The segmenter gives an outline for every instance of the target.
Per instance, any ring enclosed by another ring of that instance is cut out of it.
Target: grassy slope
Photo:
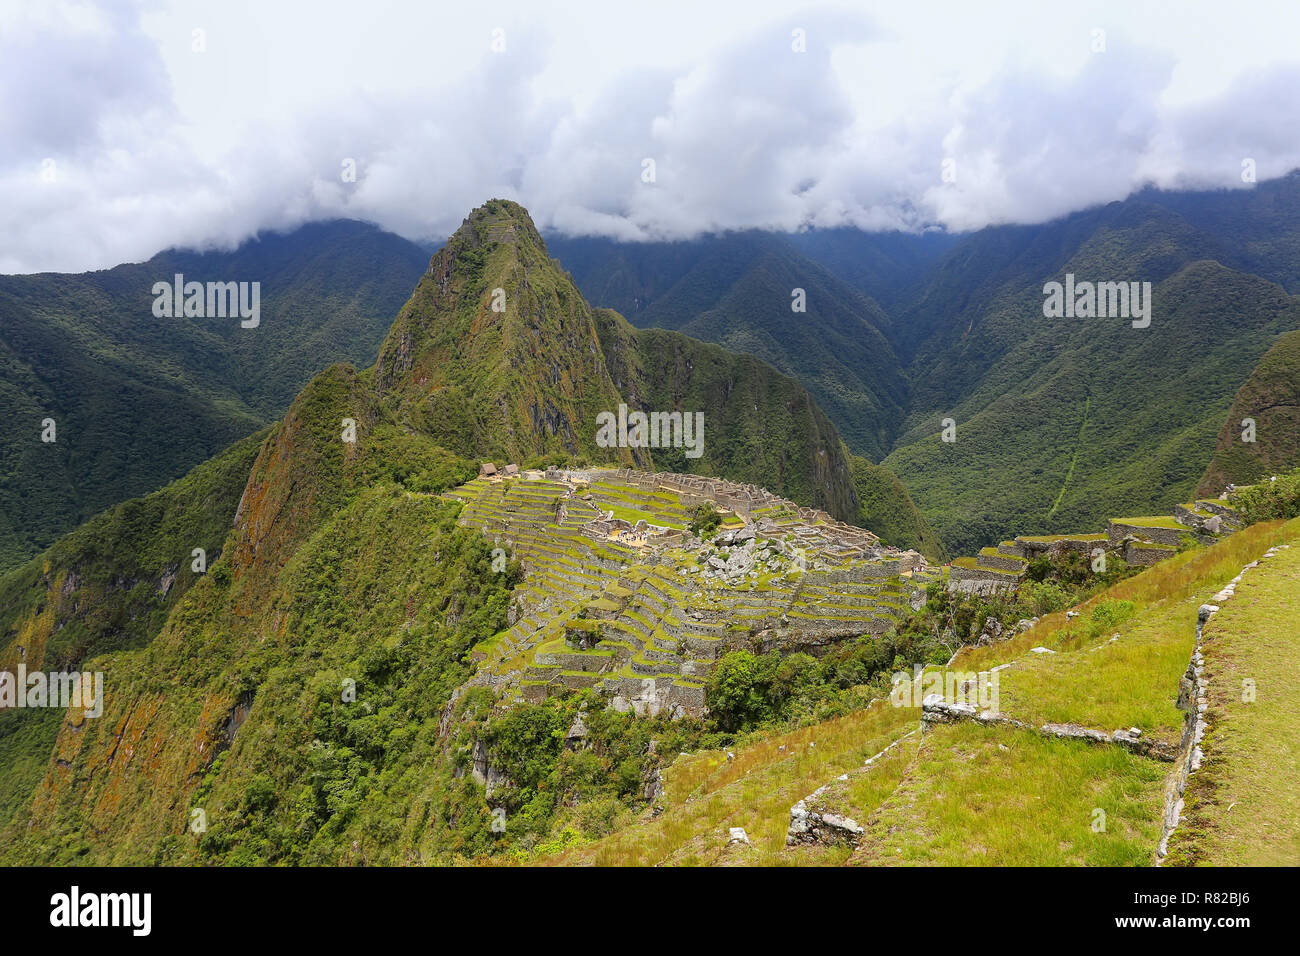
[[[1279,337],[1238,391],[1218,436],[1216,449],[1195,491],[1201,497],[1217,495],[1229,483],[1246,486],[1265,476],[1279,473],[1300,464],[1300,330],[1293,330]],[[1243,442],[1243,419],[1255,420],[1255,441]]]
[[[726,751],[705,751],[681,758],[665,772],[666,800],[664,813],[652,819],[647,818],[608,838],[538,862],[559,865],[589,864],[606,865],[714,864],[731,862],[758,865],[813,862],[807,854],[793,859],[784,849],[790,806],[829,779],[860,766],[864,760],[915,728],[919,713],[914,710],[877,705],[828,722],[758,740]],[[730,827],[744,827],[753,847],[727,848]],[[839,862],[848,854],[829,854]],[[735,760],[727,760],[727,752],[735,753]]]
[[[1044,738],[1034,732],[960,724],[936,729],[920,740],[911,737],[865,771],[862,761],[917,727],[917,711],[878,704],[841,718],[734,746],[734,761],[719,750],[681,757],[665,773],[668,789],[664,812],[592,844],[570,850],[543,862],[647,865],[707,863],[1078,865],[1150,865],[1159,839],[1164,785],[1171,765],[1108,746]],[[1177,742],[1182,714],[1173,706],[1194,640],[1196,608],[1240,570],[1277,542],[1300,539],[1300,521],[1257,524],[1207,549],[1192,550],[1126,579],[1081,606],[1081,618],[1051,613],[1026,633],[989,647],[966,647],[952,664],[960,672],[982,670],[1014,659],[1016,665],[1001,672],[1001,710],[1026,722],[1070,721],[1107,730],[1138,724],[1151,736]],[[867,828],[859,850],[823,847],[784,849],[791,804],[844,773],[850,778],[830,788],[835,809]],[[725,846],[731,826],[745,827],[754,849]],[[1113,612],[1120,602],[1132,602],[1131,612],[1117,623],[1097,607]],[[1105,811],[1105,832],[1093,830],[1096,809]],[[1056,650],[1054,655],[1028,653],[1037,645]]]
[[[1296,597],[1300,590],[1300,536],[1296,534],[1289,549],[1282,550],[1245,574],[1232,597],[1206,626],[1203,647],[1209,690],[1208,729],[1203,745],[1206,760],[1192,777],[1185,795],[1185,815],[1170,844],[1170,864],[1189,863],[1219,866],[1300,864],[1300,795],[1294,785],[1300,767],[1295,716],[1300,709],[1300,691],[1294,678],[1300,670],[1300,622]],[[1245,681],[1254,682],[1256,699],[1246,701]]]
[[[854,865],[986,865],[990,866],[1147,865],[1159,836],[1164,766],[1114,747],[1095,747],[1085,743],[1044,738],[1033,731],[997,729],[959,723],[929,732],[900,786],[868,818],[863,845],[850,859]],[[1094,833],[1092,825],[1096,808],[1106,812],[1106,831]]]

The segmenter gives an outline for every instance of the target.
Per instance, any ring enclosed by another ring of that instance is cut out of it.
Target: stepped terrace
[[[705,710],[705,681],[715,659],[730,648],[818,653],[840,640],[864,634],[883,634],[904,614],[933,575],[919,554],[883,546],[875,535],[751,485],[697,476],[609,469],[525,471],[507,468],[500,474],[485,474],[447,493],[462,504],[460,524],[476,528],[519,560],[526,573],[512,608],[510,627],[474,649],[481,668],[473,682],[497,687],[515,699],[534,700],[582,688],[602,688],[616,708],[646,713],[699,714]],[[706,502],[722,512],[717,532],[703,539],[690,531],[692,510]]]

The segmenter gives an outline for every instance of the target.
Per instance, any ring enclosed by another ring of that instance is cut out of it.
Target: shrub
[[[689,527],[692,533],[701,538],[709,538],[721,523],[722,515],[712,504],[706,502],[695,507],[690,513],[690,520]]]
[[[1257,484],[1232,493],[1231,500],[1241,513],[1247,525],[1267,520],[1288,519],[1300,516],[1300,468],[1283,475],[1263,479]]]
[[[1113,627],[1123,622],[1134,614],[1134,602],[1125,600],[1107,600],[1096,605],[1091,612],[1091,619],[1103,627]]]
[[[1022,583],[1018,590],[1017,597],[1031,617],[1041,617],[1067,607],[1071,602],[1070,595],[1056,583],[1039,580],[1029,580]]]
[[[709,677],[706,692],[711,715],[719,728],[725,731],[741,731],[773,718],[775,710],[770,694],[772,681],[779,666],[779,658],[775,655],[758,656],[744,650],[729,653],[720,658]]]

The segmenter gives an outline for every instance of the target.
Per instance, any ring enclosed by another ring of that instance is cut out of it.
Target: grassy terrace
[[[1108,732],[1121,728],[1139,727],[1145,735],[1177,744],[1183,727],[1183,713],[1176,708],[1179,680],[1187,666],[1193,644],[1199,598],[1190,594],[1179,599],[1159,602],[1119,625],[1106,625],[1082,616],[1061,632],[1054,654],[1027,654],[1012,667],[999,672],[1000,708],[1004,714],[1038,726],[1047,723],[1074,723]],[[1113,633],[1121,635],[1118,641],[1108,640]]]
[[[1208,730],[1203,743],[1204,764],[1189,780],[1183,818],[1170,843],[1169,864],[1300,866],[1300,794],[1295,785],[1300,769],[1300,736],[1295,719],[1300,709],[1300,600],[1300,522],[1292,522],[1291,548],[1281,550],[1244,574],[1235,594],[1206,625],[1203,644],[1208,691]],[[1247,680],[1253,682],[1256,699],[1249,701]]]
[[[1160,528],[1172,530],[1187,531],[1187,527],[1169,516],[1144,516],[1138,517],[1115,518],[1111,520],[1116,524],[1124,526]]]
[[[1099,542],[1108,540],[1108,535],[1104,533],[1090,533],[1088,534],[1066,534],[1031,536],[1018,536],[1015,542],[1021,542],[1049,544],[1063,541],[1080,542]]]
[[[684,517],[675,517],[668,513],[638,509],[633,507],[615,505],[608,508],[615,518],[621,519],[635,525],[637,521],[644,520],[649,524],[676,530],[684,530],[688,527]]]
[[[1205,510],[1213,512],[1220,510],[1225,510],[1232,513],[1236,513],[1236,508],[1226,501],[1217,499],[1196,499],[1195,504]]]
[[[919,711],[879,704],[827,722],[731,748],[736,758],[728,762],[725,751],[705,751],[679,759],[664,773],[666,811],[654,819],[647,818],[604,839],[539,862],[558,864],[634,865],[786,864],[843,863],[849,851],[818,849],[794,855],[783,849],[791,805],[833,777],[861,767],[865,760],[917,726]],[[726,847],[729,827],[744,827],[754,847]]]
[[[1024,558],[1002,553],[997,547],[986,547],[980,550],[979,555],[985,557],[1008,562],[1019,563],[1022,567],[1028,564],[1028,560]],[[986,567],[984,564],[979,566]]]
[[[951,564],[953,567],[984,572],[1016,578],[1020,577],[1020,572],[990,567],[979,565],[976,558],[970,557],[960,557],[952,560]]]
[[[850,863],[861,865],[1144,865],[1150,863],[1159,837],[1165,765],[1114,747],[1098,747],[1079,741],[1050,739],[1033,732],[961,723],[930,730],[898,787],[877,809],[857,819],[868,831]],[[1105,832],[1093,832],[1094,810],[1105,811]]]

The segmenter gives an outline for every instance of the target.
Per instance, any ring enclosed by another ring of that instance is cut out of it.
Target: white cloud
[[[549,11],[543,30],[526,5],[486,10],[395,3],[286,5],[71,3],[24,5],[0,1],[0,271],[79,270],[146,258],[167,245],[231,245],[255,232],[338,215],[369,219],[413,239],[444,238],[473,206],[495,195],[520,200],[543,228],[632,239],[684,237],[708,230],[852,224],[871,229],[1040,221],[1126,195],[1148,183],[1172,187],[1240,186],[1240,161],[1252,157],[1263,180],[1300,164],[1300,50],[1278,38],[1298,24],[1290,6],[1258,6],[1252,21],[1196,22],[1213,7],[1102,5],[1082,16],[1014,3],[992,11],[920,4],[882,6],[873,19],[835,7],[786,12],[779,0],[723,5],[666,0],[627,19],[595,0]],[[1107,51],[1090,53],[1090,31],[1097,22],[1107,29]],[[489,51],[489,31],[506,28],[507,53]],[[347,157],[358,162],[358,182],[345,184],[338,175]],[[807,31],[807,53],[790,49],[795,27]],[[207,52],[191,50],[191,32],[207,30]],[[956,182],[940,180],[945,157],[956,161]],[[656,183],[640,181],[645,158],[655,160]],[[42,178],[47,158],[54,160],[54,182]],[[1207,48],[1207,25],[1222,43]]]

